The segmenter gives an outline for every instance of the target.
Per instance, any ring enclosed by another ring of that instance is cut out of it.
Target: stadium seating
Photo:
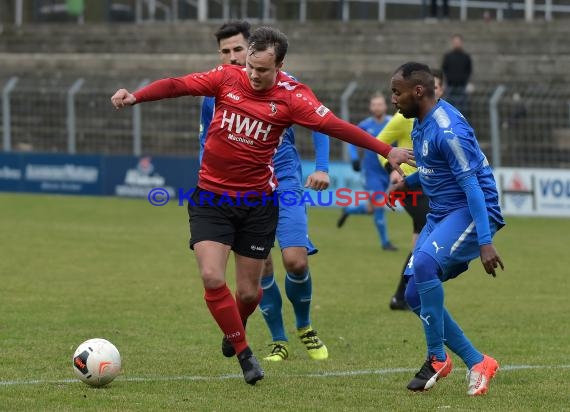
[[[509,85],[505,105],[500,107],[508,142],[521,136],[509,137],[509,131],[526,129],[530,120],[512,115],[519,103],[511,98],[516,93],[522,94],[524,102],[534,99],[531,89],[549,88],[560,89],[560,84],[570,84],[570,26],[567,21],[525,23],[518,20],[499,22],[472,21],[466,22],[449,21],[438,24],[427,24],[422,21],[408,20],[382,23],[366,21],[346,23],[336,22],[305,23],[283,22],[276,24],[291,40],[285,68],[313,87],[320,99],[338,113],[340,106],[340,95],[350,81],[357,80],[359,87],[351,99],[350,120],[356,122],[367,115],[367,96],[376,89],[389,93],[389,78],[394,69],[404,61],[417,60],[438,67],[443,54],[448,48],[451,34],[459,32],[464,36],[466,47],[474,62],[472,105],[471,117],[483,145],[489,146],[488,100],[496,85],[503,83]],[[19,83],[12,98],[23,107],[13,106],[13,141],[44,150],[65,150],[65,94],[66,89],[80,76],[87,81],[78,95],[79,113],[90,113],[78,123],[78,151],[94,151],[129,152],[132,147],[130,143],[131,123],[127,117],[109,120],[105,106],[108,97],[116,88],[124,86],[135,88],[142,80],[206,70],[218,64],[213,33],[219,23],[198,24],[187,22],[175,24],[55,24],[25,25],[20,28],[5,26],[0,35],[0,84],[14,74],[26,80]],[[199,100],[193,99],[182,109],[173,109],[175,105],[163,103],[145,107],[145,116],[160,119],[145,126],[145,150],[181,154],[195,153]],[[546,123],[541,126],[542,143],[551,143],[565,149],[566,141],[552,134],[552,130],[568,126]],[[174,121],[176,110],[192,111],[195,121]],[[310,150],[310,139],[298,139],[303,154]],[[36,108],[25,107],[26,98],[17,97],[18,93],[35,100]],[[37,132],[23,132],[30,123],[44,126]],[[334,143],[333,157],[342,157],[341,145]],[[33,89],[38,89],[45,98],[33,97]],[[567,101],[567,95],[561,92],[560,101]],[[51,99],[50,111],[42,108]],[[527,144],[537,141],[529,135]],[[62,115],[62,121],[52,118]]]

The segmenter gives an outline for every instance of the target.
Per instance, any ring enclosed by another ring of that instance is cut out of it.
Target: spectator
[[[430,14],[430,18],[434,18],[433,19],[441,17],[447,19],[449,18],[449,9],[448,0],[441,0],[442,4],[441,13],[442,11],[441,15],[438,15],[438,0],[431,0]]]
[[[446,93],[444,97],[447,101],[457,108],[463,115],[468,116],[468,111],[469,107],[468,103],[467,87],[472,71],[472,63],[470,55],[463,49],[463,40],[462,36],[458,34],[454,34],[451,39],[452,49],[444,55],[442,65],[442,70],[447,81]]]

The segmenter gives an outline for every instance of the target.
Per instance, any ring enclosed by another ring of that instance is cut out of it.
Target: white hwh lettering
[[[223,129],[225,124],[228,123],[229,125],[228,130],[231,131],[232,131],[232,127],[235,119],[235,113],[231,113],[231,117],[229,117],[229,120],[226,116],[227,114],[227,110],[225,110],[224,109],[222,122],[220,128],[222,128]]]
[[[271,128],[271,124],[268,124],[266,128],[264,128],[264,123],[258,120],[254,120],[246,116],[243,117],[234,113],[227,114],[227,110],[224,110],[221,124],[221,128],[227,127],[227,131],[233,132],[234,123],[235,121],[235,133],[242,133],[245,129],[245,135],[250,138],[253,132],[254,134],[254,139],[259,140],[259,135],[263,135],[263,141],[266,141],[269,135]]]
[[[240,115],[237,116],[236,133],[241,133],[245,126],[246,130],[245,134],[249,137],[253,131],[254,127],[257,125],[258,121],[254,120],[250,127],[250,120],[252,120],[248,117],[244,117],[242,120]]]
[[[263,129],[263,122],[259,122],[257,126],[257,129],[254,137],[257,141],[259,134],[264,134],[263,141],[266,141],[269,135],[270,129],[271,131],[271,125],[269,124],[266,129]]]

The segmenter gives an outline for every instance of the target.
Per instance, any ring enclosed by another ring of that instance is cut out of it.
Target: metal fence
[[[199,149],[198,138],[201,98],[188,97],[149,103],[116,112],[109,103],[118,82],[95,78],[75,79],[0,78],[2,94],[2,109],[0,115],[3,151],[32,151],[36,152],[175,155],[196,156]],[[481,146],[494,166],[570,167],[570,86],[556,87],[537,84],[480,84],[469,94],[469,110],[466,114],[476,132]],[[368,116],[368,98],[376,90],[383,91],[389,100],[390,96],[386,83],[360,82],[351,84],[343,103],[341,99],[346,88],[332,89],[324,84],[312,86],[319,99],[338,115],[342,115],[355,124]],[[297,146],[303,158],[312,159],[314,155],[309,131],[297,126]],[[331,160],[345,160],[345,144],[335,139],[331,139]],[[146,79],[132,79],[119,84],[134,90],[144,83]]]
[[[474,129],[483,150],[494,167],[543,167],[566,168],[570,167],[570,87],[566,85],[555,86],[536,83],[510,84],[483,83],[475,85],[469,95],[469,109],[465,114]],[[391,95],[385,84],[376,85],[369,83],[360,86],[350,99],[350,122],[357,123],[367,116],[368,97],[376,91],[382,91],[389,100]],[[495,105],[492,105],[492,97],[497,91],[501,92]]]

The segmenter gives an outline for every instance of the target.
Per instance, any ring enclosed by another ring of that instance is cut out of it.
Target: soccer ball
[[[104,339],[98,338],[87,340],[78,346],[73,356],[73,370],[80,380],[91,386],[100,387],[109,383],[117,377],[121,369],[121,359],[120,354],[116,347],[110,342]]]

